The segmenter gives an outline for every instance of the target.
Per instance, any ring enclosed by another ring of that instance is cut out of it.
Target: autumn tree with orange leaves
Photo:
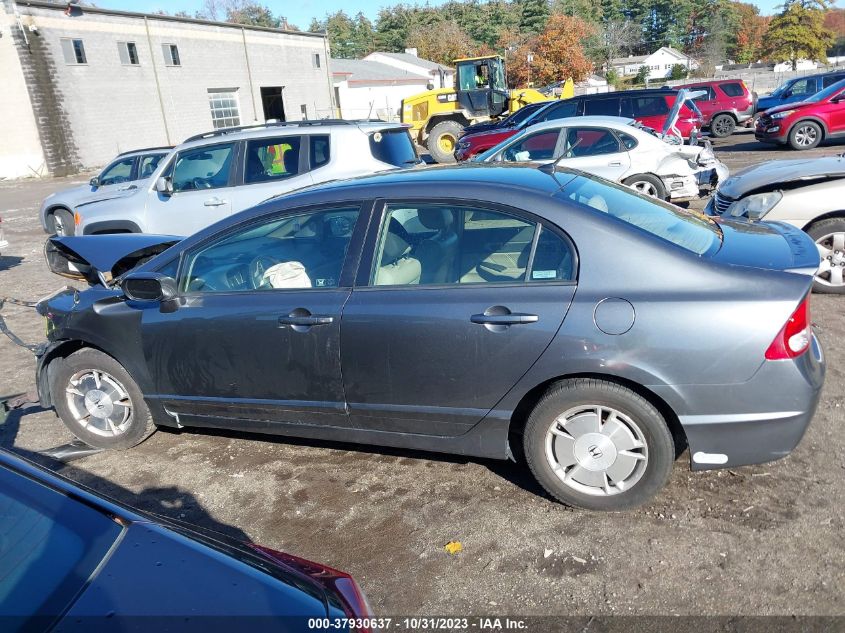
[[[528,86],[529,80],[534,86],[549,84],[571,78],[576,82],[584,79],[592,70],[593,64],[585,52],[584,42],[595,33],[594,27],[581,18],[560,14],[553,14],[548,20],[543,30],[536,36],[519,42],[507,56],[508,78],[510,86]],[[529,54],[533,55],[533,62],[528,62]]]

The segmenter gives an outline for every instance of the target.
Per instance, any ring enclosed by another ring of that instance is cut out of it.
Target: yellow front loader
[[[426,91],[403,100],[401,111],[401,121],[410,125],[411,136],[418,144],[425,147],[437,163],[454,162],[454,151],[457,140],[465,126],[482,121],[504,117],[528,104],[555,98],[568,98],[574,96],[574,86],[571,78],[562,83],[560,96],[551,97],[531,88],[509,90],[506,84],[504,62],[500,56],[489,56],[455,60],[456,70],[455,88],[443,88]]]

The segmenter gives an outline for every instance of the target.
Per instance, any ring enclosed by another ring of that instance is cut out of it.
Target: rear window
[[[706,216],[637,194],[627,187],[585,176],[577,176],[564,187],[560,195],[565,199],[609,215],[698,255],[712,254],[721,246],[721,231],[716,223]]]
[[[724,83],[720,85],[721,90],[727,95],[731,97],[738,97],[744,95],[744,89],[741,83]]]
[[[53,616],[61,614],[83,587],[121,533],[122,527],[103,514],[54,490],[6,469],[0,469],[0,620],[14,616]],[[14,632],[18,623],[23,631],[28,628],[26,622],[12,619],[11,626]]]
[[[369,140],[370,149],[373,157],[380,161],[399,167],[404,167],[418,163],[419,159],[408,132],[404,129],[393,129],[370,133]]]

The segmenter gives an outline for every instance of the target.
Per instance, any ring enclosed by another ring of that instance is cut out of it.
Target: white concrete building
[[[621,76],[637,75],[641,66],[646,66],[649,70],[648,80],[663,79],[669,77],[672,67],[677,64],[682,64],[690,71],[698,68],[699,64],[695,59],[671,47],[662,47],[650,55],[615,58],[611,61],[612,68]]]
[[[415,49],[407,49],[405,53],[392,53],[374,52],[361,60],[331,59],[331,68],[336,101],[342,117],[348,119],[379,118],[390,121],[399,120],[402,99],[432,88],[454,87],[454,69],[417,57]]]
[[[143,147],[177,144],[189,136],[222,127],[251,124],[271,119],[295,120],[336,116],[328,66],[327,41],[324,35],[78,6],[66,13],[65,5],[33,0],[0,0],[0,83],[3,87],[0,109],[4,137],[0,147],[0,178],[66,174],[102,165],[120,152]]]
[[[426,90],[431,83],[428,77],[408,72],[399,68],[374,61],[362,60],[331,59],[331,67],[336,101],[342,118],[349,119],[379,118],[388,121],[399,121],[402,99]]]
[[[434,88],[450,88],[454,86],[455,69],[418,57],[416,48],[409,48],[403,53],[372,52],[363,59],[388,65],[409,73],[427,77]]]

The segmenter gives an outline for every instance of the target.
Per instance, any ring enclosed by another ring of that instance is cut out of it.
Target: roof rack
[[[172,150],[174,146],[159,146],[157,147],[152,147],[136,149],[119,153],[117,157],[125,156],[125,155],[143,152],[162,150]]]
[[[224,128],[192,136],[186,139],[184,143],[236,133],[253,130],[274,128],[297,127],[312,127],[339,125],[356,125],[362,123],[376,122],[383,123],[388,123],[380,119],[357,119],[353,120],[345,119],[317,119],[315,120],[285,121],[269,122],[243,126]]]

